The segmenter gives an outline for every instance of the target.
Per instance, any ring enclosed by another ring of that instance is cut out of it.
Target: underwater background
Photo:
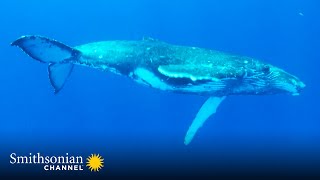
[[[89,1],[61,0],[20,0],[1,0],[0,5],[0,83],[0,117],[1,173],[27,175],[68,175],[72,174],[116,177],[171,176],[230,176],[255,174],[320,175],[320,79],[320,60],[319,49],[320,45],[319,2],[315,0],[211,0],[93,0]],[[208,120],[188,147],[183,144],[185,134],[194,117],[207,97],[168,93],[141,86],[127,78],[85,67],[76,67],[64,88],[59,94],[55,95],[48,79],[46,65],[33,60],[16,48],[10,46],[11,42],[21,36],[30,34],[47,36],[71,46],[97,41],[112,40],[139,40],[145,37],[151,37],[173,44],[209,48],[257,58],[281,68],[297,76],[307,85],[300,96],[281,95],[265,96],[230,96],[220,106],[216,115]],[[93,153],[100,153],[104,159],[104,168],[98,172],[72,172],[44,171],[41,166],[11,165],[9,155],[14,152],[24,154],[40,152],[47,155],[62,155],[66,153],[87,156]]]

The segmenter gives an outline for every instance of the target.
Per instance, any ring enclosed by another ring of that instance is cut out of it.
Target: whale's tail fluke
[[[34,59],[44,63],[48,63],[49,64],[48,68],[49,78],[52,85],[54,87],[55,93],[58,93],[63,87],[66,81],[70,75],[72,71],[73,67],[73,62],[77,60],[81,56],[81,52],[55,40],[49,39],[45,37],[39,36],[23,36],[10,44],[13,46],[17,46],[22,49],[25,53]]]

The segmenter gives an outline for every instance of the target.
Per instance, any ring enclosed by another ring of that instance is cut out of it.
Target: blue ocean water
[[[280,1],[232,0],[221,1],[217,0],[166,0],[162,1],[150,0],[108,0],[77,1],[51,0],[46,1],[32,0],[2,0],[0,4],[0,52],[1,56],[0,75],[0,114],[1,166],[9,166],[9,156],[11,152],[56,154],[67,153],[84,154],[99,153],[104,157],[106,174],[114,174],[135,170],[135,174],[142,174],[149,170],[155,173],[168,172],[204,173],[213,172],[270,172],[276,172],[285,169],[289,172],[310,171],[320,167],[320,113],[319,109],[320,95],[319,74],[320,62],[319,48],[320,46],[319,1],[287,0]],[[84,67],[76,67],[65,87],[58,95],[54,95],[48,79],[46,65],[33,60],[16,48],[10,46],[11,42],[22,35],[35,34],[53,38],[72,46],[101,40],[139,40],[146,35],[169,43],[215,49],[258,58],[280,67],[297,76],[307,85],[301,95],[296,97],[285,95],[263,96],[232,96],[227,98],[219,108],[217,114],[202,127],[191,144],[186,147],[183,143],[185,134],[194,117],[206,98],[200,96],[173,94],[140,86],[127,78]]]

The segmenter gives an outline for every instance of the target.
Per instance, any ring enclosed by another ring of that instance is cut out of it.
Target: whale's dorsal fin
[[[220,104],[225,98],[225,96],[221,97],[210,97],[202,106],[198,112],[190,127],[189,128],[185,137],[184,144],[187,145],[191,142],[194,136],[200,127],[202,127],[205,121],[211,116],[215,113]]]
[[[160,42],[160,40],[153,38],[149,36],[144,36],[142,40],[142,41],[151,42]]]

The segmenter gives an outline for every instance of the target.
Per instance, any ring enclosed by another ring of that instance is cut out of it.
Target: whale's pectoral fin
[[[221,97],[211,97],[203,104],[201,108],[198,112],[190,127],[189,128],[187,133],[185,137],[184,144],[187,145],[191,142],[194,136],[198,130],[210,116],[214,114],[222,101],[225,99],[225,96]]]
[[[158,71],[162,74],[171,78],[188,78],[192,80],[192,81],[203,80],[207,80],[218,81],[218,79],[212,77],[211,74],[213,72],[218,72],[219,70],[218,68],[213,66],[213,67],[206,65],[198,64],[194,65],[186,64],[188,65],[181,64],[183,65],[162,65],[158,67]]]
[[[52,86],[53,86],[55,94],[57,94],[63,87],[66,81],[70,75],[74,66],[74,64],[69,63],[59,64],[61,63],[58,63],[54,64],[50,64],[48,67],[49,78]]]
[[[208,62],[209,63],[203,63],[177,64],[161,65],[158,67],[158,71],[162,74],[169,77],[174,78],[188,78],[192,80],[193,81],[203,80],[207,80],[215,82],[218,82],[225,78],[230,79],[240,76],[238,77],[243,76],[244,71],[241,70],[234,72],[234,68],[233,66],[221,65],[215,65]],[[233,72],[231,73],[225,73],[227,72]]]
[[[49,63],[48,69],[50,81],[55,90],[55,93],[58,93],[71,73],[74,65],[72,64],[81,56],[81,52],[77,50],[55,40],[49,39],[45,37],[39,36],[23,36],[12,43],[11,45],[16,46],[20,48],[28,55],[34,59],[44,63]]]

